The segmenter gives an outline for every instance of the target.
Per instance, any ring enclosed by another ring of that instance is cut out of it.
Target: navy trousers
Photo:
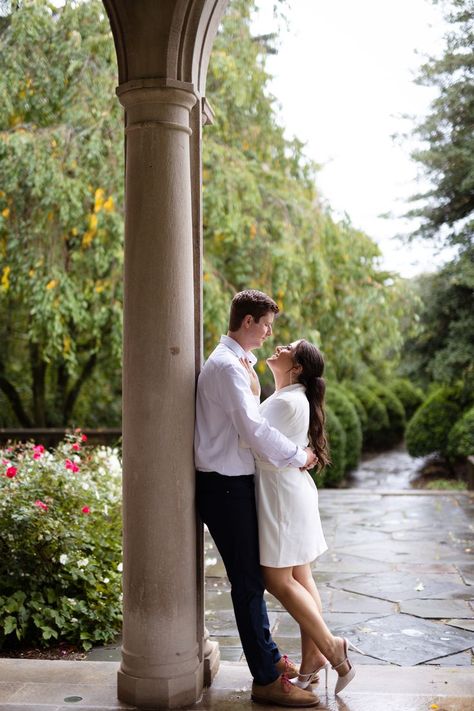
[[[203,521],[207,526],[222,557],[231,586],[231,593],[236,621],[245,656],[252,675],[257,684],[265,685],[274,681],[279,675],[275,667],[281,656],[276,645],[272,640],[266,605],[263,597],[264,587],[259,560],[258,533],[254,481],[254,476],[224,476],[214,472],[198,472],[196,476],[196,494],[198,511]]]

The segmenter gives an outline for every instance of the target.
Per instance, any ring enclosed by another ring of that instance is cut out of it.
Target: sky
[[[393,139],[394,134],[406,134],[414,123],[402,116],[423,117],[437,90],[416,85],[413,81],[425,55],[441,54],[444,46],[443,37],[447,28],[439,7],[428,0],[287,0],[288,29],[274,20],[272,0],[260,0],[252,31],[256,35],[280,30],[276,55],[268,55],[267,68],[273,76],[269,89],[279,102],[279,119],[289,137],[295,136],[306,143],[305,153],[322,166],[316,180],[320,192],[338,217],[347,212],[354,226],[366,232],[378,243],[383,253],[382,266],[407,277],[436,269],[453,255],[452,249],[438,253],[431,242],[423,241],[407,244],[393,237],[411,232],[417,223],[401,218],[409,208],[408,197],[427,188],[419,167],[409,156],[414,140]]]

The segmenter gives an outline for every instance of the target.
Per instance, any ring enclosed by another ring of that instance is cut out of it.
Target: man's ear
[[[244,317],[243,321],[243,325],[247,328],[252,324],[253,318],[250,314],[248,314]]]

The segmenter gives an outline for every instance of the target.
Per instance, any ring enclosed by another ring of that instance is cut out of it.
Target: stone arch
[[[219,662],[217,650],[205,639],[203,621],[203,559],[202,528],[195,523],[193,446],[195,378],[202,358],[202,284],[201,149],[202,125],[213,118],[204,96],[208,64],[213,43],[227,0],[103,0],[111,25],[117,55],[119,82],[117,93],[125,111],[126,158],[125,207],[123,406],[124,533],[124,613],[122,661],[118,677],[118,698],[141,708],[173,708],[195,703]]]
[[[204,97],[207,72],[212,46],[218,26],[228,0],[188,0],[166,1],[142,0],[133,4],[125,0],[103,0],[110,21],[116,49],[119,75],[119,85],[135,79],[156,78],[164,78],[192,85],[194,90]]]

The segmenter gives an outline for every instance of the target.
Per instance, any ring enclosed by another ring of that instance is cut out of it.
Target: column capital
[[[192,84],[171,80],[150,78],[152,79],[133,80],[121,85],[117,88],[117,95],[126,112],[126,134],[143,129],[147,130],[161,128],[181,131],[191,136],[192,131],[189,125],[190,121],[190,112],[199,99],[193,90]]]
[[[200,97],[194,88],[192,83],[163,78],[147,78],[139,80],[135,79],[119,85],[115,91],[121,103],[126,109],[138,103],[145,103],[150,102],[154,103],[175,104],[186,108],[190,111]]]

